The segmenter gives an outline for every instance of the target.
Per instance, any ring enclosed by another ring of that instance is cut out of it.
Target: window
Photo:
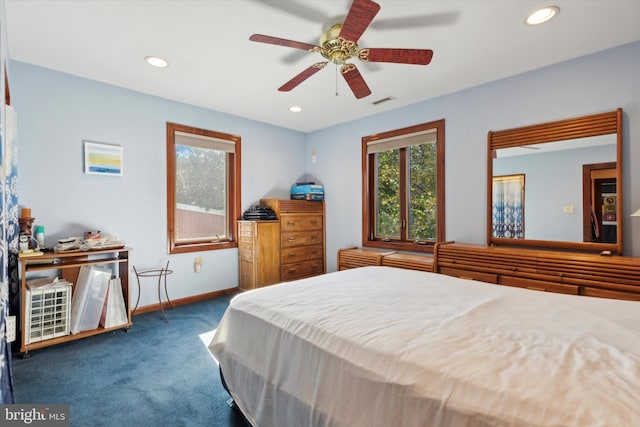
[[[420,252],[433,252],[434,243],[444,240],[445,223],[444,194],[444,119],[362,138],[363,192],[363,246]]]
[[[241,142],[240,137],[171,123],[167,123],[167,208],[169,253],[180,253],[237,247],[237,240],[235,236],[235,221],[239,218],[240,206],[240,164]]]

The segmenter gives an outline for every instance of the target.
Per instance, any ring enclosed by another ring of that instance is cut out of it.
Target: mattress
[[[254,290],[233,298],[208,348],[219,363],[232,398],[253,426],[309,426],[640,426],[640,303],[543,292],[483,283],[432,273],[386,267],[362,267]]]

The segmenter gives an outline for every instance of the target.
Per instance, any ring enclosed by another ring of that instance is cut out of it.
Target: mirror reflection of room
[[[617,190],[616,167],[615,162],[588,164],[583,165],[583,191],[584,197],[583,206],[584,242],[616,243],[618,221],[617,208]]]
[[[499,149],[493,161],[493,177],[510,176],[520,174],[526,175],[527,179],[522,194],[526,194],[526,200],[521,203],[524,208],[522,229],[527,231],[521,235],[512,233],[509,229],[513,219],[506,226],[494,220],[494,237],[520,238],[579,242],[588,241],[615,243],[616,234],[609,221],[603,223],[604,214],[598,194],[610,194],[598,191],[604,183],[615,188],[615,176],[616,144],[615,135],[607,135],[603,137],[593,137],[574,140],[553,142],[528,146]],[[595,178],[599,174],[594,174],[591,204],[587,203],[587,217],[589,228],[593,230],[586,240],[584,237],[583,166],[589,164],[613,162],[613,183],[607,178]],[[496,194],[496,184],[494,183],[493,205],[500,204],[499,200],[505,196],[501,193]],[[517,206],[511,207],[507,206],[507,212],[517,212]],[[515,195],[509,197],[513,205]],[[595,212],[592,219],[591,210]]]
[[[617,110],[502,130],[488,132],[487,180],[487,241],[492,245],[509,245],[569,249],[622,254],[623,223],[620,216],[622,201],[623,110]],[[509,204],[502,206],[506,197],[513,198],[514,194],[505,196],[498,180],[515,175],[527,176],[522,191],[522,202],[509,202],[522,207],[522,215]],[[522,220],[522,225],[517,224],[516,219]],[[513,217],[502,215],[508,213]]]
[[[492,220],[493,237],[521,239],[525,236],[524,206],[525,196],[525,174],[518,174],[516,175],[494,176],[492,182],[493,189]]]

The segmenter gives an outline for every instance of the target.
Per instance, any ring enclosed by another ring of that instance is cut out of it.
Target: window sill
[[[207,251],[225,249],[237,248],[237,242],[230,241],[232,242],[226,241],[228,242],[212,243],[203,243],[185,244],[169,247],[169,254],[174,254]]]

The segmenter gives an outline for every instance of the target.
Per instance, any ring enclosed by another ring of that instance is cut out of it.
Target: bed
[[[387,267],[363,267],[290,282],[239,294],[231,301],[208,348],[220,365],[220,371],[234,402],[253,426],[422,426],[640,426],[640,302],[550,293],[467,280],[439,274]]]

